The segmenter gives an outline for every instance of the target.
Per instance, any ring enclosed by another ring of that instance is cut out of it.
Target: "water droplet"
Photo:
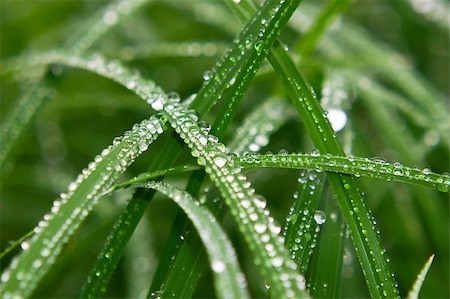
[[[212,80],[211,79],[213,75],[211,71],[206,71],[203,75],[203,79],[206,81]]]
[[[105,24],[110,25],[114,25],[118,20],[118,16],[116,12],[111,10],[109,10],[105,12],[102,19]]]
[[[275,267],[280,267],[283,263],[283,259],[280,257],[274,257],[271,261],[272,265]]]
[[[337,132],[341,131],[345,126],[347,122],[347,116],[345,112],[343,110],[339,109],[329,109],[327,112],[327,117],[334,131]]]
[[[160,96],[161,97],[159,97],[151,103],[151,106],[154,110],[159,111],[163,110],[164,106],[164,98]]]
[[[20,246],[22,249],[23,250],[27,250],[29,247],[30,246],[29,242],[25,241],[23,241],[20,245]]]
[[[254,48],[258,54],[262,51],[264,43],[263,41],[258,41],[254,44]]]
[[[227,162],[225,158],[220,156],[218,156],[213,159],[213,160],[216,165],[221,168],[222,167],[227,163],[225,162]]]
[[[264,233],[266,231],[267,227],[267,225],[266,224],[258,223],[256,225],[255,223],[255,227],[254,225],[256,231],[259,233]]]
[[[320,225],[325,223],[326,221],[326,214],[323,212],[319,210],[317,210],[314,215],[314,219],[316,223]]]
[[[225,269],[225,263],[223,261],[219,260],[214,260],[211,266],[213,271],[217,273],[220,273],[224,271]]]

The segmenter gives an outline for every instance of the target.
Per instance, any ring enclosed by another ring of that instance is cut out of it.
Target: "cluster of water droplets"
[[[298,179],[300,191],[294,194],[294,203],[291,208],[287,217],[284,234],[286,240],[286,244],[291,254],[292,259],[297,263],[299,271],[305,273],[310,259],[317,242],[317,237],[320,230],[320,226],[326,222],[326,214],[317,209],[320,201],[321,193],[321,186],[323,177],[312,171],[303,171]]]
[[[443,192],[448,192],[450,185],[450,177],[448,173],[441,174],[437,174],[426,168],[424,169],[407,167],[398,162],[392,164],[379,157],[369,158],[358,158],[350,155],[346,157],[327,154],[321,155],[315,151],[309,154],[289,154],[282,152],[276,155],[269,153],[264,155],[256,154],[252,154],[242,157],[234,157],[234,161],[240,166],[247,167],[275,167],[307,169],[315,170],[319,172],[325,171],[351,174],[357,177],[363,176],[384,179],[388,181],[397,181],[409,183],[414,183],[433,188]],[[350,184],[346,188],[350,188]]]
[[[238,219],[237,221],[242,232],[256,256],[255,263],[261,266],[262,272],[268,281],[272,283],[281,279],[283,286],[291,296],[295,296],[297,290],[305,289],[304,279],[295,272],[296,266],[286,255],[283,245],[283,238],[279,235],[281,228],[270,215],[266,207],[265,199],[257,195],[246,178],[241,172],[241,168],[236,167],[225,146],[218,142],[218,138],[209,134],[210,126],[198,124],[198,118],[194,111],[187,110],[180,104],[178,98],[162,98],[151,101],[152,108],[158,111],[163,111],[170,124],[185,142],[191,150],[191,154],[196,157],[199,164],[203,166],[221,192],[234,217]]]
[[[15,281],[16,287],[4,293],[6,298],[12,298],[15,294],[26,293],[33,289],[46,270],[54,261],[64,245],[87,216],[103,194],[107,192],[120,174],[143,152],[147,149],[149,144],[155,140],[163,131],[160,121],[152,116],[150,120],[145,120],[138,124],[134,125],[131,131],[127,131],[124,136],[115,138],[112,145],[105,149],[83,170],[76,180],[69,184],[67,193],[61,193],[60,198],[54,201],[50,213],[46,214],[34,229],[35,234],[30,241],[26,241],[20,245],[24,250],[21,255],[15,258],[8,269],[4,272],[1,278],[4,288],[11,279]],[[35,248],[41,248],[39,256],[35,256],[39,250]]]

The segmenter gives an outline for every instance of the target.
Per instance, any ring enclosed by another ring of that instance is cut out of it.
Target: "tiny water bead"
[[[314,219],[316,223],[320,225],[325,223],[326,221],[326,215],[323,211],[317,210],[314,214]]]

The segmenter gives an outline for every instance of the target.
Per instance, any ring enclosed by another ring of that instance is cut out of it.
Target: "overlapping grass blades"
[[[201,89],[191,105],[201,116],[211,109],[211,108],[218,99],[218,96],[226,92],[224,110],[221,114],[223,118],[217,119],[213,126],[213,130],[220,137],[223,135],[245,89],[256,72],[259,65],[264,58],[273,42],[280,33],[283,27],[296,7],[299,1],[286,1],[279,5],[274,2],[267,2],[249,23],[245,29],[240,33],[233,46],[225,55],[215,68],[212,73],[208,74],[206,82]],[[157,285],[158,278],[164,275],[156,272],[154,284]],[[111,272],[115,267],[111,262],[108,268]],[[173,143],[166,146],[170,148],[176,147]],[[129,228],[129,232],[122,235],[127,235],[132,232],[133,228]],[[126,243],[126,240],[121,240],[123,247]],[[140,217],[137,210],[135,217]],[[160,107],[152,105],[152,107],[156,109]],[[118,224],[118,230],[123,228]],[[237,82],[240,84],[233,84]]]
[[[338,198],[340,207],[350,231],[371,295],[375,297],[398,297],[397,285],[388,266],[385,251],[382,247],[371,216],[364,203],[362,194],[354,177],[343,175],[337,175],[329,173],[328,177]],[[284,49],[280,44],[276,44],[268,58],[277,73],[280,77],[292,101],[304,123],[307,131],[317,149],[323,154],[327,153],[344,156],[344,152],[323,112],[317,99],[311,88],[305,81]]]
[[[263,277],[271,287],[273,296],[281,297],[306,297],[304,277],[295,272],[295,264],[288,258],[287,253],[278,236],[281,229],[268,214],[270,213],[265,209],[266,201],[254,194],[254,189],[250,188],[250,184],[242,174],[239,168],[233,166],[233,161],[226,154],[226,149],[223,144],[217,143],[214,136],[201,131],[196,123],[197,119],[194,113],[185,109],[175,101],[165,103],[161,101],[152,107],[163,109],[171,125],[191,149],[192,155],[198,158],[198,163],[205,166],[205,170],[220,191],[231,211],[254,256],[254,261],[259,267]]]
[[[35,235],[23,247],[27,249],[13,260],[9,268],[2,275],[2,284],[0,291],[4,298],[29,297],[39,281],[55,261],[63,246],[74,233],[91,211],[100,198],[113,184],[117,178],[139,155],[143,153],[162,131],[161,121],[153,117],[134,126],[132,131],[127,132],[123,137],[115,139],[113,145],[107,148],[85,169],[81,173],[76,180],[69,185],[67,193],[62,193],[59,199],[54,201],[51,213],[47,214],[35,229]]]
[[[201,238],[207,250],[210,260],[210,264],[215,276],[215,287],[219,298],[249,298],[245,279],[238,265],[236,255],[231,243],[213,215],[205,208],[200,206],[198,202],[194,199],[186,192],[173,187],[167,184],[155,182],[147,182],[149,183],[137,185],[144,188],[152,188],[166,195],[179,205],[188,216],[198,231]]]

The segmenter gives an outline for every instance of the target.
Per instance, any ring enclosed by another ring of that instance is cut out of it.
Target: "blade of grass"
[[[211,267],[215,277],[215,286],[219,298],[249,298],[247,289],[245,279],[239,267],[234,249],[231,243],[213,215],[207,209],[202,207],[186,192],[173,187],[167,184],[155,182],[148,183],[139,185],[139,187],[147,188],[151,188],[163,193],[173,200],[183,209],[198,231],[201,238],[208,252]]]
[[[230,209],[254,256],[255,262],[260,268],[261,273],[266,281],[271,285],[271,289],[275,297],[303,297],[307,296],[304,290],[304,278],[294,272],[295,266],[288,256],[287,252],[277,236],[281,228],[273,223],[273,219],[267,216],[268,211],[264,209],[266,203],[255,195],[253,189],[249,188],[244,176],[240,174],[240,169],[233,166],[233,161],[226,155],[224,146],[202,132],[195,122],[197,119],[192,112],[188,111],[174,101],[161,102],[159,107],[163,110],[170,123],[192,150],[192,155],[198,158],[198,163],[205,166],[205,170],[220,191]]]
[[[289,249],[292,258],[297,264],[297,269],[302,273],[306,274],[313,251],[316,244],[318,234],[320,230],[320,225],[325,222],[324,213],[318,210],[322,194],[324,178],[322,174],[318,176],[313,170],[309,172],[302,172],[299,178],[299,191],[295,194],[299,198],[294,198],[294,204],[286,220],[285,241],[285,246]]]
[[[361,264],[367,283],[370,292],[373,297],[383,297],[398,298],[399,296],[396,283],[390,270],[385,256],[385,252],[380,243],[379,236],[373,223],[373,218],[365,206],[362,194],[354,177],[329,173],[328,177],[337,196],[340,207],[351,232],[351,236]],[[319,103],[309,87],[282,46],[277,42],[268,57],[270,62],[280,77],[292,101],[304,123],[308,133],[314,144],[322,154],[328,153],[341,156],[345,155],[329,123],[324,115]],[[235,5],[238,11],[240,9],[239,5]]]
[[[52,213],[45,216],[35,229],[35,234],[30,241],[30,246],[11,262],[10,266],[2,275],[2,284],[0,288],[0,294],[6,298],[15,296],[24,297],[29,297],[38,283],[54,262],[65,244],[88,215],[105,191],[109,189],[117,178],[141,153],[145,151],[162,131],[161,123],[158,119],[152,118],[135,125],[132,131],[126,133],[123,138],[115,139],[113,145],[104,150],[79,176],[76,181],[72,182],[68,188],[68,193],[61,194],[61,199],[53,202]]]
[[[413,285],[406,298],[409,299],[415,299],[419,298],[419,293],[424,281],[433,261],[434,257],[434,255],[433,255],[429,257],[429,258],[422,269],[418,275],[416,280]]]
[[[312,295],[318,298],[341,298],[341,293],[342,269],[343,265],[344,249],[346,229],[342,217],[336,204],[328,198],[326,202],[325,212],[327,216],[327,222],[323,224],[319,238],[309,268],[309,288]],[[322,270],[327,268],[327,272]]]
[[[212,127],[212,131],[220,140],[236,110],[244,91],[255,74],[261,62],[267,54],[268,50],[291,15],[299,1],[287,1],[279,4],[267,2],[238,36],[231,48],[217,64],[196,97],[191,107],[201,114],[210,109],[218,99],[218,96],[225,98],[225,102]],[[149,293],[158,293],[154,290],[164,287],[163,292],[175,296],[187,297],[191,296],[199,276],[193,273],[199,273],[199,263],[193,265],[187,259],[187,266],[182,262],[175,261],[174,268],[178,263],[179,267],[172,271],[182,273],[172,275],[176,276],[182,275],[185,268],[192,269],[189,277],[196,281],[187,280],[177,281],[172,285],[168,283],[163,283],[163,278],[158,278],[165,275],[166,270],[162,269],[156,276],[158,283],[154,282]],[[170,248],[165,252],[175,252],[167,255],[174,258],[178,254],[173,242]],[[173,234],[176,235],[180,234],[179,226],[175,226]],[[208,105],[208,99],[212,99]],[[180,249],[181,255],[184,249]],[[191,244],[189,240],[186,244]],[[169,281],[173,281],[169,276]]]
[[[309,57],[314,50],[317,44],[326,30],[332,23],[338,15],[347,9],[351,4],[353,0],[333,0],[327,2],[324,7],[321,11],[319,15],[315,18],[314,22],[308,30],[302,37],[300,43],[298,43],[297,50],[300,55],[304,58]]]
[[[387,181],[394,181],[432,188],[442,192],[449,192],[450,178],[448,175],[442,175],[433,173],[428,169],[421,169],[406,167],[399,163],[391,164],[379,158],[372,160],[366,158],[334,156],[328,154],[322,155],[314,153],[312,154],[279,154],[261,155],[255,154],[234,158],[236,164],[244,168],[261,167],[291,168],[294,169],[307,169],[355,175],[356,177],[363,176],[383,179]]]

